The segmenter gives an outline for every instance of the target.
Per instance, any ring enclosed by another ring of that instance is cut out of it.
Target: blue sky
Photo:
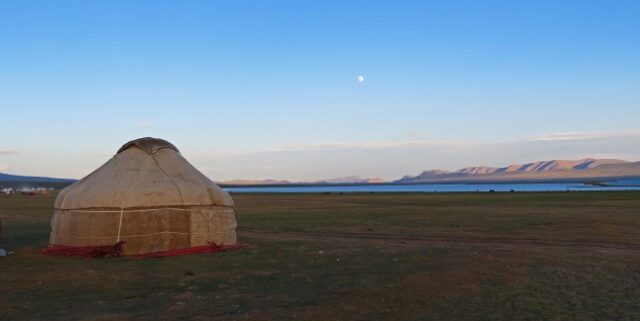
[[[431,168],[453,169],[471,165],[497,165],[555,158],[616,157],[640,161],[640,1],[230,1],[0,1],[0,172],[71,177],[82,177],[108,159],[125,141],[142,136],[162,137],[176,143],[184,155],[213,179],[266,178],[301,180],[353,175],[378,176],[389,179]],[[355,80],[362,74],[365,82]]]

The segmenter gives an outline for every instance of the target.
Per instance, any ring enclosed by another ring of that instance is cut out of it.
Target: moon
[[[364,82],[364,76],[362,75],[358,75],[357,78],[357,82],[361,83]]]

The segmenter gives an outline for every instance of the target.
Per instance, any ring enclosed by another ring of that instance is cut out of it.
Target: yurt
[[[96,256],[123,255],[130,256],[165,256],[205,252],[212,252],[238,247],[236,236],[236,221],[233,201],[229,194],[214,183],[190,164],[173,144],[161,139],[147,137],[134,140],[124,144],[110,160],[86,177],[62,190],[57,197],[51,222],[50,246],[43,253],[55,255]]]

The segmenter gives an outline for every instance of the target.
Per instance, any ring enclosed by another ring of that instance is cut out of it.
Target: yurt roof
[[[165,140],[147,137],[130,141],[122,146],[112,158],[92,173],[61,191],[56,200],[54,208],[64,210],[96,208],[95,209],[110,208],[147,208],[193,206],[223,206],[234,207],[233,201],[228,193],[223,190],[195,168],[182,156],[174,145]]]
[[[117,152],[118,154],[131,147],[134,146],[148,153],[149,154],[153,154],[159,150],[163,148],[168,148],[173,150],[177,152],[179,151],[174,145],[167,141],[162,139],[149,137],[145,137],[130,141],[123,145]]]

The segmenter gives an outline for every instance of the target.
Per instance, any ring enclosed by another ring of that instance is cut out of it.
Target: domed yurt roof
[[[162,139],[147,137],[130,141],[123,145],[112,159],[86,177],[63,190],[58,196],[55,203],[55,209],[119,208],[130,208],[175,205],[217,205],[234,207],[233,201],[229,195],[184,159],[174,145]]]
[[[125,242],[123,254],[132,255],[185,249],[212,244],[219,246],[236,244],[234,203],[229,194],[223,190],[189,163],[174,145],[162,139],[147,137],[130,141],[123,145],[113,157],[92,173],[61,191],[55,201],[50,244],[57,246],[78,247],[111,245]]]

